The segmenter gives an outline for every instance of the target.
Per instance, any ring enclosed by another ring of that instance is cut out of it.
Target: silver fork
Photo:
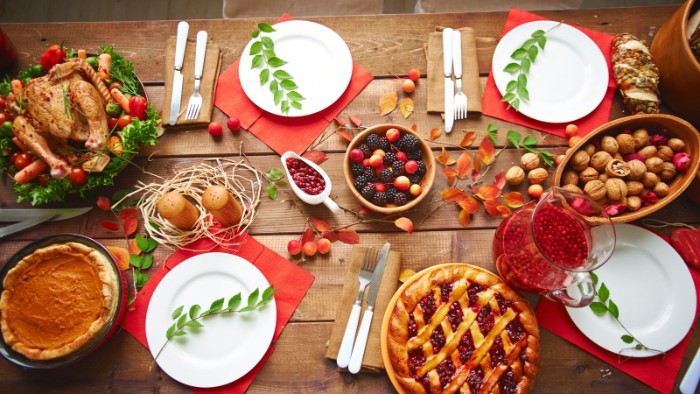
[[[198,31],[197,36],[195,58],[195,69],[194,73],[195,77],[194,93],[190,96],[186,113],[186,119],[189,120],[196,119],[199,115],[202,103],[202,97],[200,94],[200,87],[206,50],[208,35],[206,31]]]
[[[356,332],[359,320],[362,300],[366,286],[370,284],[372,275],[376,266],[378,253],[374,248],[367,248],[364,255],[363,260],[358,276],[358,280],[360,285],[357,297],[353,305],[339,351],[337,359],[337,365],[342,368],[346,368],[349,364]]]
[[[461,34],[459,30],[454,30],[453,35],[453,65],[457,92],[454,99],[454,110],[455,120],[466,119],[467,117],[467,109],[468,99],[462,90],[462,66],[461,43]]]

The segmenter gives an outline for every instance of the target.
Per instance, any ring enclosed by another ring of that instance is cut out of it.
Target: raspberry
[[[414,175],[409,175],[408,178],[411,184],[420,184],[422,178],[423,177],[417,174],[412,174]]]
[[[373,204],[380,206],[382,206],[386,205],[387,200],[385,192],[377,192],[372,199]]]
[[[354,183],[355,188],[358,190],[362,190],[362,189],[368,182],[367,178],[363,175],[359,175],[361,176],[356,177]]]
[[[394,161],[397,161],[396,155],[392,152],[388,150],[384,157],[384,165],[387,166],[387,167],[392,165]]]
[[[378,144],[378,148],[384,150],[385,152],[389,152],[391,149],[390,143],[388,139],[385,137],[380,137],[379,140]]]
[[[403,206],[404,205],[408,202],[408,198],[406,194],[402,192],[398,191],[396,191],[396,193],[393,197],[393,201],[395,205],[399,206]]]
[[[417,161],[422,159],[423,154],[421,150],[416,150],[412,151],[409,151],[407,154],[407,158],[410,160],[415,160]]]
[[[375,134],[371,134],[366,137],[365,142],[370,149],[373,150],[379,148],[379,136]]]
[[[385,183],[389,183],[393,182],[394,178],[394,174],[388,169],[383,169],[380,174],[379,178],[380,182]]]
[[[405,175],[405,166],[404,168],[405,163],[400,161],[394,161],[392,165],[392,171],[395,177],[403,175]]]
[[[370,184],[365,185],[361,190],[361,195],[366,199],[370,201],[371,201],[374,196],[376,192],[376,188],[375,185],[370,183]]]
[[[361,150],[363,153],[365,158],[369,158],[371,156],[372,150],[367,144],[363,143],[364,144],[360,144],[357,148]]]
[[[418,162],[417,160],[418,167],[417,171],[414,173],[417,175],[424,176],[427,170],[426,164],[421,160],[419,160]]]
[[[363,174],[364,168],[362,164],[363,163],[351,163],[351,171],[353,176],[356,177],[357,177]]]

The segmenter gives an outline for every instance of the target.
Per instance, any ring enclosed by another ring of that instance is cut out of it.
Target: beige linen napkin
[[[198,119],[186,120],[184,114],[187,108],[189,99],[194,89],[194,69],[196,42],[188,39],[181,73],[182,72],[184,78],[179,115],[176,125],[189,124],[202,124],[211,122],[213,106],[213,99],[220,68],[221,56],[220,49],[218,45],[208,43],[206,51],[200,91],[203,101]],[[176,37],[171,37],[167,40],[165,62],[165,94],[162,115],[163,123],[167,125],[170,118],[170,109],[173,77],[174,73],[174,57],[176,42]]]
[[[437,27],[436,32],[430,33],[426,52],[427,60],[427,81],[428,85],[427,100],[427,111],[444,113],[444,79],[443,60],[442,27]],[[463,72],[462,79],[464,93],[468,96],[468,113],[482,113],[481,100],[482,94],[479,76],[476,42],[474,29],[467,27],[457,29],[461,32],[462,54],[462,68]]]
[[[361,370],[365,372],[379,372],[384,369],[381,353],[380,342],[381,325],[386,309],[398,286],[398,279],[400,274],[401,260],[401,253],[390,251],[384,270],[383,276],[377,297]],[[336,359],[343,337],[351,310],[359,290],[358,273],[367,247],[359,246],[354,246],[351,253],[345,276],[345,280],[341,297],[339,303],[336,317],[326,354],[326,358]],[[365,291],[360,318],[360,323],[367,307],[366,300],[370,287],[368,286]]]

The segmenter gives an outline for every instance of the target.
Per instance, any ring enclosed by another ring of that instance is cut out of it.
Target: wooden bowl
[[[667,196],[659,198],[658,202],[650,206],[642,207],[636,211],[628,211],[616,216],[611,217],[613,223],[623,223],[640,219],[664,207],[685,191],[696,177],[700,163],[700,133],[688,122],[675,116],[660,114],[639,114],[618,119],[605,124],[596,129],[583,138],[567,153],[561,164],[557,167],[552,184],[560,187],[562,175],[573,155],[584,145],[593,141],[599,141],[605,135],[614,136],[626,130],[633,131],[640,128],[646,128],[652,134],[667,128],[670,136],[682,139],[686,146],[685,150],[691,157],[690,165],[685,173],[678,173],[669,184],[669,192]]]
[[[412,130],[404,126],[392,124],[379,124],[371,127],[356,135],[347,148],[343,164],[344,176],[347,184],[352,193],[364,206],[376,212],[389,215],[404,212],[413,208],[421,202],[429,193],[434,181],[435,173],[434,155],[425,140]],[[351,172],[351,168],[350,151],[360,145],[366,138],[369,134],[377,134],[384,137],[386,131],[391,128],[396,128],[403,134],[411,134],[418,138],[423,155],[423,160],[426,166],[426,173],[421,182],[422,191],[420,195],[410,200],[404,206],[394,206],[393,204],[385,207],[378,206],[365,199],[354,186],[354,177]]]
[[[700,111],[698,110],[697,97],[700,90],[700,64],[691,51],[688,37],[686,33],[689,18],[694,10],[694,0],[688,0],[668,19],[655,35],[650,50],[653,58],[659,70],[660,80],[661,101],[666,103],[676,114],[692,123],[697,127],[700,127]]]

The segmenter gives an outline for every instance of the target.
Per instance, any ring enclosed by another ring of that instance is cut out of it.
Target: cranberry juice
[[[304,192],[311,195],[319,195],[325,188],[325,181],[320,173],[301,160],[293,158],[287,158],[286,163],[288,170],[293,182]]]

